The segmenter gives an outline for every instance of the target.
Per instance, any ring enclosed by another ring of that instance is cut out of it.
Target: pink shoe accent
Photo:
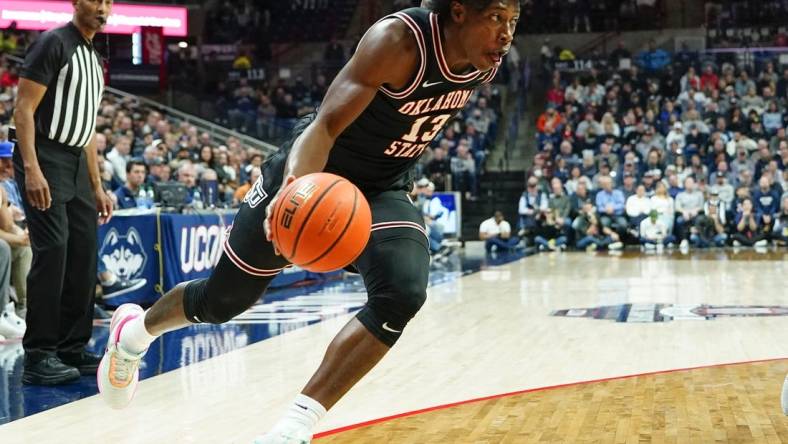
[[[140,316],[136,314],[134,315],[128,316],[122,319],[117,327],[115,335],[115,340],[116,344],[118,344],[120,340],[120,336],[123,326],[130,321]]]

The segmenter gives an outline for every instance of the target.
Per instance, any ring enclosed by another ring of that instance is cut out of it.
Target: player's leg
[[[234,220],[234,224],[220,260],[209,278],[180,284],[168,292],[145,313],[138,305],[126,304],[117,309],[111,322],[107,349],[100,365],[97,376],[100,392],[112,407],[122,408],[131,401],[138,379],[138,365],[149,345],[158,335],[195,323],[224,323],[246,310],[260,298],[270,282],[288,263],[284,258],[275,254],[273,245],[266,241],[262,222],[265,218],[265,208],[281,183],[285,154],[274,156],[258,182],[252,187]]]
[[[324,414],[382,359],[399,338],[407,324],[419,310],[425,301],[430,259],[428,241],[421,216],[403,193],[388,192],[369,199],[373,216],[373,230],[368,246],[354,265],[362,275],[368,292],[368,301],[364,308],[339,332],[329,346],[321,364],[288,411],[272,431],[256,442],[262,443],[309,442],[314,427]]]

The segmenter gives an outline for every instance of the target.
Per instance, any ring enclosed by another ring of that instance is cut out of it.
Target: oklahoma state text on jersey
[[[474,70],[461,74],[455,74],[450,71],[443,52],[439,17],[426,8],[410,8],[383,18],[382,20],[400,20],[406,24],[417,40],[420,63],[412,81],[402,89],[395,90],[386,85],[380,87],[372,101],[356,120],[339,136],[329,156],[326,171],[345,176],[366,193],[397,189],[409,189],[412,181],[409,172],[424,150],[456,113],[467,104],[474,88],[493,79],[497,70],[493,69],[485,72]]]

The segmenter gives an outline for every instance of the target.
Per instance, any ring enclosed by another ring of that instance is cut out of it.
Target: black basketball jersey
[[[372,101],[354,122],[339,135],[329,157],[325,171],[341,175],[349,179],[365,192],[376,192],[394,189],[410,189],[411,183],[410,170],[427,147],[454,115],[464,108],[470,97],[474,88],[493,79],[498,68],[483,72],[476,70],[462,74],[455,74],[451,72],[443,52],[438,16],[429,10],[422,8],[410,8],[385,17],[380,20],[402,20],[417,39],[420,61],[413,80],[404,88],[397,91],[382,85]]]

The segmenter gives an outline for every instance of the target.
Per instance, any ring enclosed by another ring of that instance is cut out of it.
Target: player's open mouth
[[[496,66],[500,64],[504,56],[506,55],[507,51],[496,51],[491,53],[490,54],[489,52],[488,57],[492,62]]]

